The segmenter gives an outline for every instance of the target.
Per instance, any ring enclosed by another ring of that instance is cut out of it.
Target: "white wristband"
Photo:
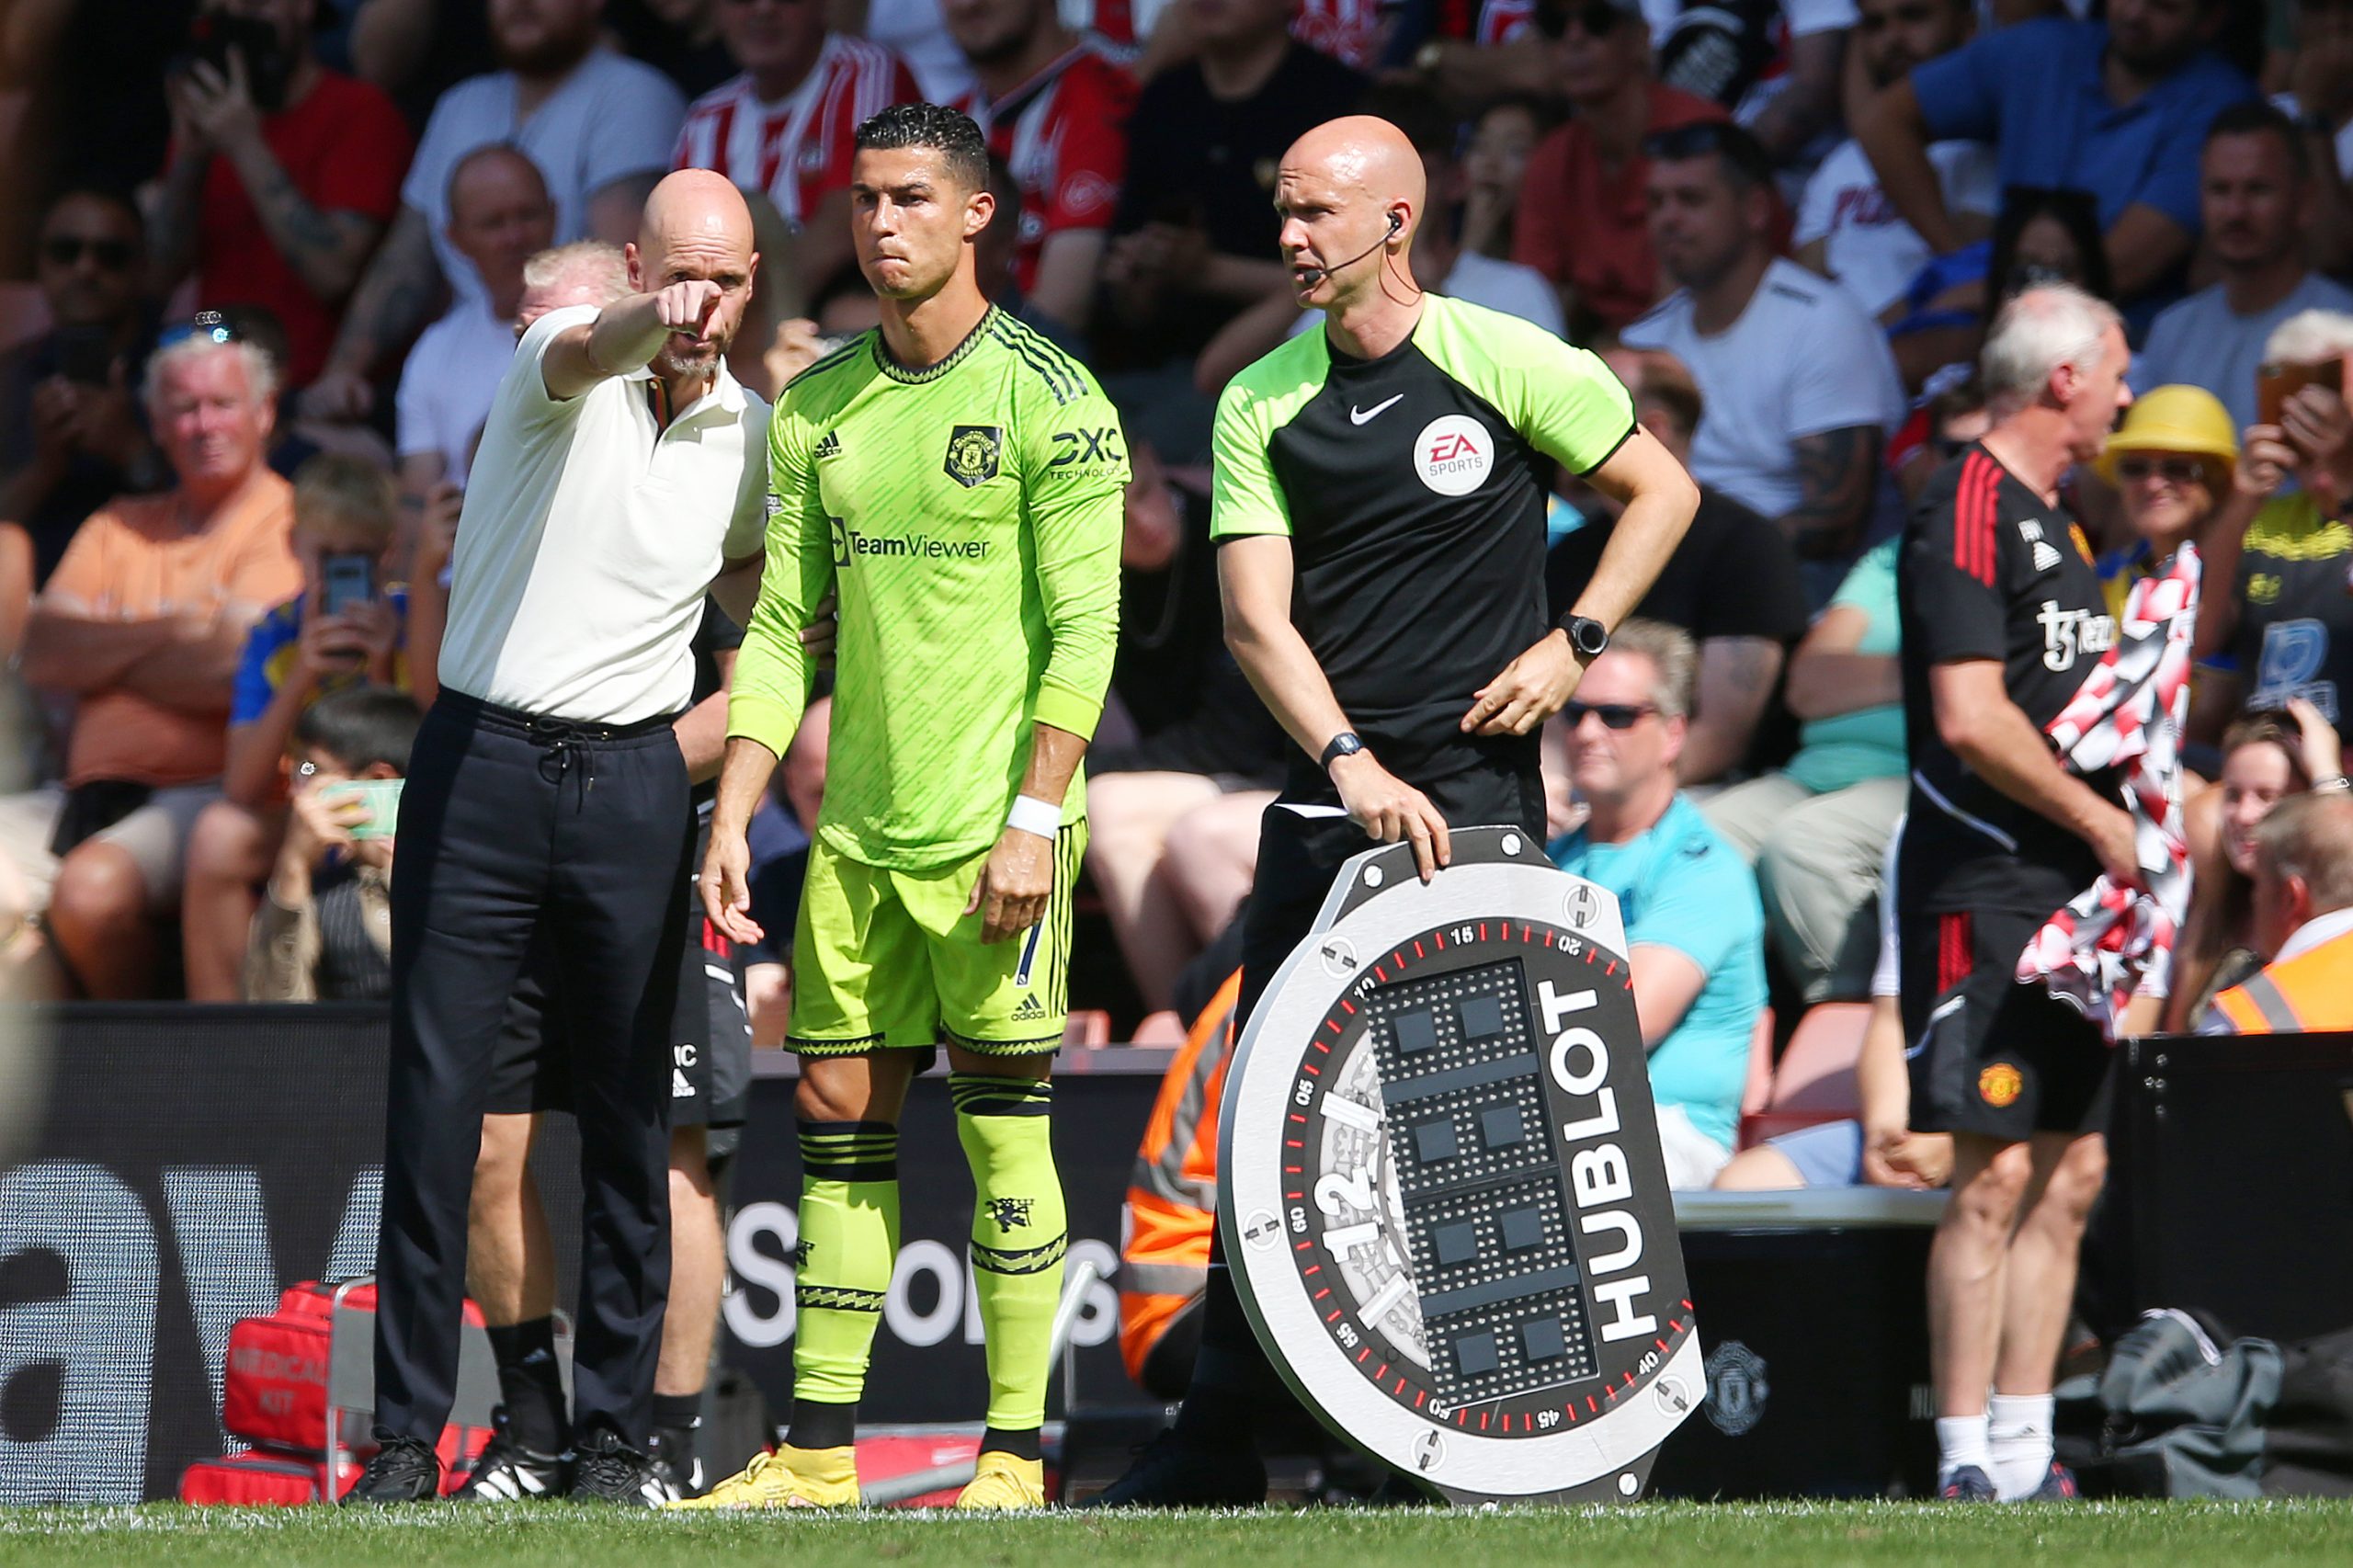
[[[1061,806],[1032,797],[1018,794],[1011,805],[1006,826],[1052,840],[1056,836],[1062,824],[1063,812]]]

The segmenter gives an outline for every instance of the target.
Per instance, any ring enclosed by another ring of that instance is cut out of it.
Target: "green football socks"
[[[977,1190],[970,1244],[972,1278],[984,1335],[990,1391],[984,1447],[1035,1459],[1037,1433],[1044,1418],[1052,1324],[1059,1302],[1068,1238],[1066,1210],[1051,1143],[1051,1083],[954,1073],[948,1081],[960,1136]]]
[[[803,1179],[796,1257],[795,1395],[791,1441],[801,1448],[826,1448],[848,1442],[869,1365],[871,1346],[896,1259],[901,1228],[896,1128],[885,1122],[802,1122],[801,1131]]]

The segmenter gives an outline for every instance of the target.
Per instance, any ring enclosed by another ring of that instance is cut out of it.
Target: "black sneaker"
[[[344,1506],[372,1506],[431,1500],[438,1496],[440,1479],[439,1461],[433,1447],[418,1438],[389,1435],[380,1430],[377,1435],[381,1445],[359,1478],[340,1500]]]
[[[567,1488],[563,1458],[537,1453],[514,1441],[503,1426],[479,1456],[466,1483],[451,1495],[453,1501],[472,1503],[539,1500],[563,1495]]]
[[[1955,1470],[1941,1482],[1937,1495],[1940,1501],[1970,1503],[1996,1501],[1998,1496],[1997,1489],[1984,1469],[1974,1465],[1963,1465]]]
[[[575,1499],[645,1507],[659,1507],[676,1500],[676,1494],[647,1456],[608,1432],[598,1431],[579,1442],[574,1450],[571,1495]]]
[[[708,1487],[695,1441],[697,1434],[695,1428],[655,1429],[650,1453],[651,1463],[676,1499],[685,1499],[701,1496]]]
[[[1248,1442],[1224,1449],[1194,1442],[1172,1427],[1148,1444],[1120,1480],[1079,1506],[1167,1508],[1255,1506],[1265,1503],[1267,1484],[1265,1466]]]

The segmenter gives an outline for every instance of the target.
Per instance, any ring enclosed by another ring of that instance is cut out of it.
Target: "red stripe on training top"
[[[1964,458],[1955,502],[1955,560],[1961,570],[1990,586],[1995,579],[1996,504],[2000,469],[1980,450],[1972,449]]]

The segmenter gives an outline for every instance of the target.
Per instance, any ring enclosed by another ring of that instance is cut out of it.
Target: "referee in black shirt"
[[[1425,881],[1449,862],[1449,825],[1516,824],[1540,842],[1546,824],[1537,731],[1566,703],[1613,626],[1646,591],[1688,526],[1699,493],[1677,461],[1635,423],[1629,393],[1600,361],[1518,319],[1420,291],[1407,257],[1425,199],[1422,164],[1404,135],[1383,119],[1356,116],[1320,126],[1289,149],[1277,177],[1281,247],[1302,306],[1325,312],[1324,330],[1294,338],[1240,373],[1222,396],[1215,422],[1213,519],[1229,645],[1298,749],[1286,788],[1263,822],[1256,888],[1245,917],[1240,1021],[1308,930],[1344,860],[1379,842],[1411,841]],[[1201,1351],[1179,1420],[1099,1502],[1108,1506],[1222,1506],[1263,1501],[1266,1479],[1251,1442],[1256,1409],[1277,1387],[1213,1243]],[[1552,464],[1562,463],[1627,504],[1610,543],[1558,626],[1545,605],[1546,500]]]

